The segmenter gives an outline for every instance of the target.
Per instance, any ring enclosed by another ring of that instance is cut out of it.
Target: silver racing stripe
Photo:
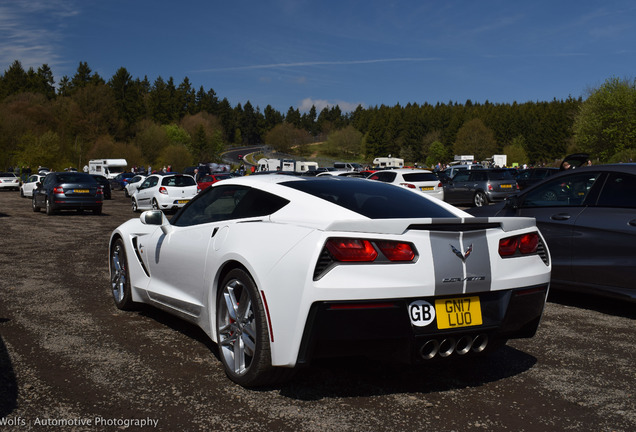
[[[473,232],[431,232],[430,237],[433,254],[433,259],[435,278],[435,295],[461,294],[487,291],[491,290],[491,277],[490,255],[485,231],[475,231]]]

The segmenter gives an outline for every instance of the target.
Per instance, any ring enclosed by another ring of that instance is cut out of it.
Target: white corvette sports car
[[[333,177],[308,178],[279,175],[256,175],[225,180],[203,191],[168,221],[160,210],[147,211],[118,227],[112,234],[109,248],[112,291],[117,308],[130,310],[137,303],[148,303],[197,324],[218,344],[221,360],[229,378],[245,387],[270,384],[288,377],[290,369],[320,357],[351,355],[383,356],[412,363],[455,357],[468,357],[492,350],[509,339],[532,337],[537,330],[548,292],[551,268],[549,252],[532,218],[476,218],[444,202],[393,185],[361,179]]]

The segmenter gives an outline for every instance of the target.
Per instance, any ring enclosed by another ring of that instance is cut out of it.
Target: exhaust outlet
[[[430,340],[423,344],[423,345],[420,349],[420,354],[423,359],[428,360],[434,358],[437,354],[439,350],[439,344],[437,340]]]
[[[442,340],[439,346],[439,355],[444,358],[449,356],[455,351],[456,343],[455,339],[451,338],[450,338]]]
[[[474,342],[472,337],[470,336],[462,336],[457,342],[456,347],[455,349],[457,354],[461,355],[465,355],[466,354],[471,350],[473,343]]]
[[[476,336],[473,342],[472,347],[472,351],[476,353],[479,353],[485,350],[488,344],[488,336],[485,334],[481,334]]]

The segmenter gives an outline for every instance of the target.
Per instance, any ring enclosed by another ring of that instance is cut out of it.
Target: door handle
[[[632,226],[636,227],[636,219],[632,219],[634,220],[631,220],[627,223],[631,226]]]
[[[564,213],[560,213],[551,216],[550,219],[555,220],[561,220],[561,221],[565,220],[569,220],[571,216],[568,214]]]

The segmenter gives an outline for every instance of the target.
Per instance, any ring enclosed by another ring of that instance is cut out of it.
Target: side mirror
[[[151,225],[160,226],[164,234],[168,234],[172,229],[172,227],[162,211],[160,210],[149,210],[143,212],[140,216],[141,222],[145,225]]]
[[[509,196],[505,200],[505,202],[504,207],[510,209],[515,209],[515,210],[519,208],[520,202],[519,196],[517,194]]]

